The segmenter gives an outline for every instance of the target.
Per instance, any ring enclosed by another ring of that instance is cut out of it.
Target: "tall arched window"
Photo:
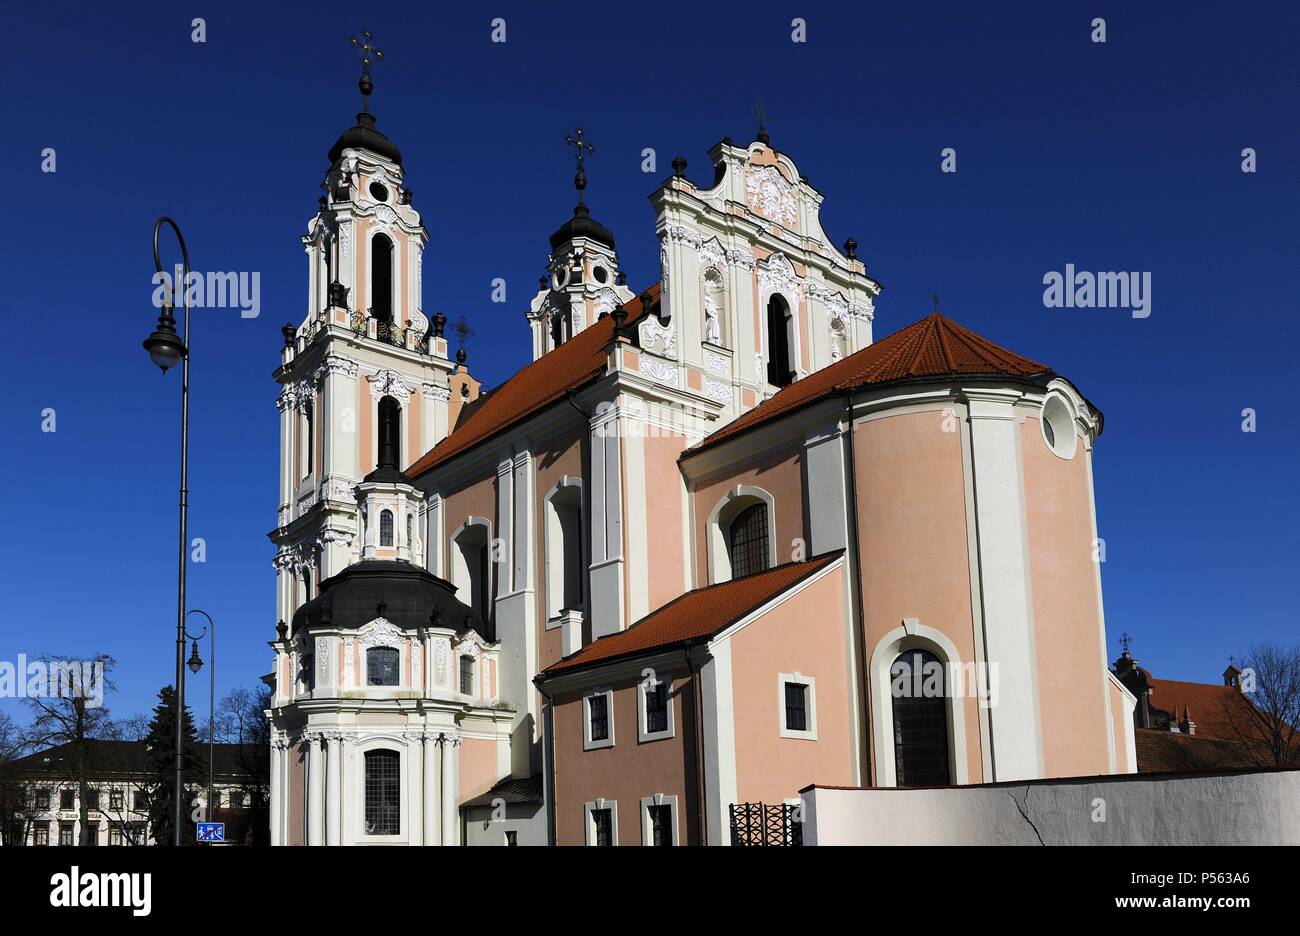
[[[400,754],[392,750],[376,750],[365,752],[365,801],[364,806],[366,835],[400,835]]]
[[[555,618],[565,611],[579,611],[584,605],[581,516],[582,488],[578,483],[566,483],[557,487],[547,500],[546,559],[548,618]]]
[[[380,512],[380,540],[379,545],[382,547],[392,547],[394,535],[394,518],[391,510],[385,509]]]
[[[367,686],[398,686],[400,682],[400,654],[397,648],[380,646],[369,648],[366,652],[366,662]]]
[[[794,373],[792,358],[794,320],[788,304],[784,298],[779,295],[773,295],[768,302],[767,318],[768,382],[779,387],[787,386],[793,381]]]
[[[371,243],[371,300],[370,315],[380,321],[392,323],[393,319],[392,259],[393,253],[393,243],[385,234],[376,234]]]
[[[452,579],[458,590],[458,597],[472,607],[482,620],[487,621],[491,614],[491,595],[489,551],[489,527],[484,523],[471,523],[463,528],[455,538],[452,560]]]
[[[764,571],[769,568],[769,547],[767,507],[766,503],[756,503],[739,512],[730,524],[728,545],[733,579]]]
[[[401,453],[401,406],[396,399],[385,395],[380,401],[378,407],[378,441],[377,466],[400,469]]]
[[[904,786],[944,785],[952,782],[950,774],[945,675],[943,664],[935,653],[923,649],[908,649],[898,655],[890,668],[891,692],[893,699],[893,726],[897,785]]]
[[[307,402],[304,406],[302,412],[301,432],[300,437],[302,444],[300,455],[301,473],[303,478],[310,476],[313,470],[314,452],[314,441],[313,406],[311,402]]]

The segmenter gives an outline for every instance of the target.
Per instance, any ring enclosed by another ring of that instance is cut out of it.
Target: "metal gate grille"
[[[730,805],[730,823],[731,845],[736,846],[799,846],[803,845],[802,824],[799,814],[800,806],[793,804],[781,804],[745,803]]]

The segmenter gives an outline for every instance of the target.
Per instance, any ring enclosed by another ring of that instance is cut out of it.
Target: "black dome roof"
[[[575,207],[573,217],[550,236],[549,240],[553,251],[563,243],[577,237],[587,237],[614,249],[614,235],[605,227],[590,217],[590,213],[585,204],[580,203]]]
[[[322,625],[343,628],[358,628],[378,617],[384,617],[399,628],[408,629],[424,626],[446,627],[461,633],[472,629],[486,639],[492,639],[478,614],[455,597],[456,589],[452,584],[407,561],[362,560],[320,583],[320,594],[300,607],[293,616],[292,633],[297,634],[301,628]]]
[[[364,149],[390,160],[398,165],[402,163],[401,153],[397,146],[383,134],[375,129],[375,118],[373,114],[363,111],[357,115],[357,125],[345,131],[329,150],[328,157],[331,163],[336,162],[345,148],[353,148]]]

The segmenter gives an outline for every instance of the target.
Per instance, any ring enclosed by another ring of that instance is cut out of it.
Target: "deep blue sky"
[[[152,327],[150,229],[161,212],[180,220],[197,269],[261,272],[263,314],[249,321],[230,311],[196,312],[193,346],[191,534],[207,539],[208,563],[191,568],[191,605],[207,609],[221,626],[219,693],[268,671],[274,624],[273,550],[265,535],[275,522],[278,424],[273,380],[283,322],[305,315],[305,259],[298,238],[315,209],[327,148],[352,121],[360,100],[347,35],[368,25],[386,51],[373,100],[381,128],[399,143],[428,231],[423,308],[467,315],[478,329],[469,364],[491,385],[527,362],[530,344],[523,314],[547,253],[546,235],[567,217],[574,198],[564,133],[580,123],[599,149],[589,166],[589,205],[616,234],[633,288],[658,276],[648,195],[681,152],[698,180],[710,177],[705,150],[722,137],[752,138],[754,98],[765,99],[773,140],[826,195],[822,221],[836,244],[851,235],[885,291],[876,308],[878,337],[925,315],[932,291],[957,321],[1069,376],[1107,415],[1095,462],[1110,657],[1127,629],[1140,659],[1163,677],[1212,680],[1252,640],[1296,641],[1298,421],[1292,394],[1296,365],[1298,13],[1281,5],[822,3],[783,4],[418,4],[364,21],[355,4],[142,5],[130,10],[47,2],[11,11],[2,74],[6,93],[4,307],[10,373],[2,397],[7,536],[0,538],[1,660],[22,652],[113,653],[119,661],[115,715],[147,709],[172,672],[178,374],[159,375],[139,345]],[[1045,310],[1041,277],[1069,263],[1080,269],[1152,271],[1153,315],[1139,322],[1120,310]],[[509,305],[489,302],[490,280],[508,279]],[[507,44],[489,43],[490,17],[507,18]],[[940,149],[957,149],[958,173],[939,173]],[[189,41],[193,15],[207,17],[207,44]],[[1092,17],[1107,18],[1108,43],[1089,42]],[[790,42],[791,17],[807,18],[808,43]],[[642,148],[657,149],[660,173],[641,174]],[[1239,171],[1244,146],[1258,150],[1258,174]],[[1240,431],[1242,408],[1258,410],[1258,433]],[[40,172],[42,148],[57,149],[57,173]],[[43,408],[57,410],[57,433],[39,432]]]

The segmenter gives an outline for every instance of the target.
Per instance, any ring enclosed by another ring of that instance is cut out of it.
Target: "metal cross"
[[[583,191],[586,187],[585,164],[585,156],[589,154],[594,155],[595,147],[584,139],[584,130],[578,126],[572,136],[566,133],[565,140],[566,144],[574,146],[576,150],[577,169],[574,181],[575,187],[579,193],[579,204],[583,203]]]
[[[1125,652],[1129,650],[1132,640],[1131,636],[1126,631],[1120,636],[1119,640]]]
[[[767,115],[761,98],[757,99],[753,108],[753,112],[756,116],[758,120],[758,131],[756,137],[757,140],[765,144],[769,143],[769,136],[767,128]]]
[[[368,30],[364,30],[358,35],[353,35],[350,39],[351,46],[357,50],[361,61],[363,75],[368,75],[372,62],[371,55],[376,62],[383,60],[383,52],[374,42],[374,35]]]
[[[934,305],[933,311],[937,313],[939,308],[940,299],[937,294],[932,294],[930,298],[931,298]]]

